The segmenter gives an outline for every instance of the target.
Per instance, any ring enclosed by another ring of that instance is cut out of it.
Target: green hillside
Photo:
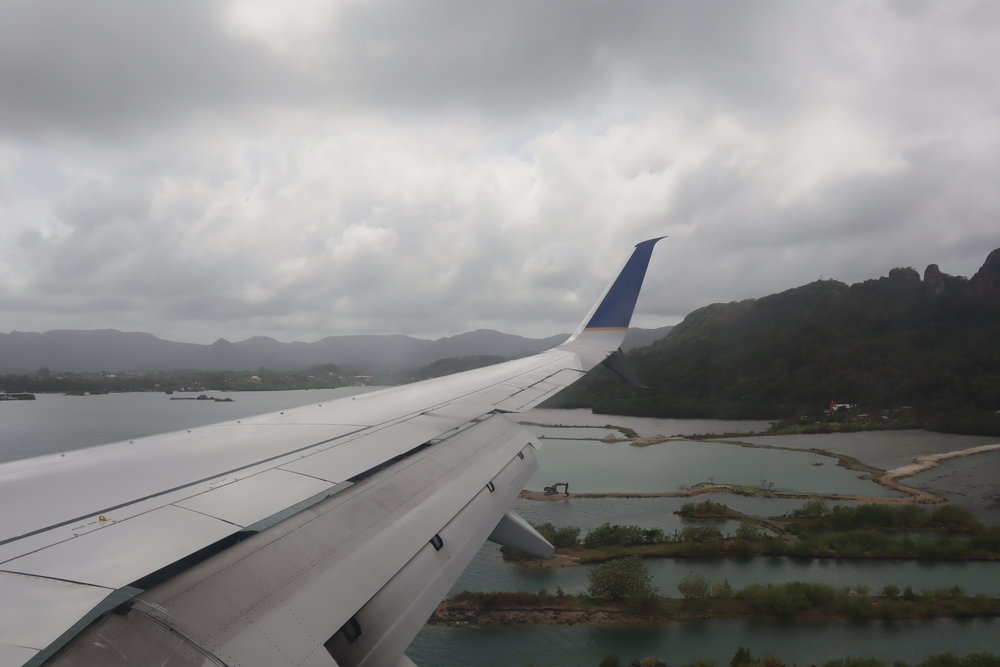
[[[599,412],[662,417],[782,418],[821,415],[830,402],[859,404],[853,415],[863,412],[877,420],[883,411],[912,406],[912,414],[925,421],[934,418],[946,430],[957,418],[990,417],[1000,406],[1000,251],[995,251],[972,280],[941,274],[933,264],[922,279],[914,269],[893,269],[888,276],[848,286],[832,280],[820,281],[762,298],[707,306],[693,312],[665,338],[628,354],[648,390],[631,389],[603,367],[552,400],[547,407],[591,407]]]

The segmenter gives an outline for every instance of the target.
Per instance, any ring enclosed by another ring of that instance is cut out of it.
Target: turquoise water
[[[1000,619],[909,621],[861,623],[844,622],[830,623],[783,622],[754,619],[719,619],[646,627],[572,626],[464,627],[426,626],[406,654],[423,667],[511,667],[531,664],[541,667],[596,666],[602,657],[614,653],[620,656],[623,664],[652,655],[676,665],[704,658],[726,666],[739,646],[747,647],[756,658],[772,654],[790,664],[809,665],[849,656],[916,662],[931,654],[949,651],[961,654],[986,651],[1000,652]]]

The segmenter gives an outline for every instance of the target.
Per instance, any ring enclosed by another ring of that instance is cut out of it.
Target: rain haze
[[[669,234],[656,250],[633,325],[661,327],[708,303],[757,297],[827,277],[851,283],[884,275],[893,267],[938,264],[946,274],[971,276],[1000,242],[1000,39],[1000,2],[949,2],[598,2],[586,0],[272,2],[1,1],[0,39],[0,332],[114,328],[196,343],[264,335],[291,342],[351,333],[400,333],[430,338],[483,328],[536,337],[571,331],[638,240]]]

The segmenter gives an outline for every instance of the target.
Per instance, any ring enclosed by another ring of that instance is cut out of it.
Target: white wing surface
[[[0,665],[222,665],[375,666],[412,664],[402,653],[486,539],[547,556],[553,548],[509,509],[537,466],[534,453],[540,443],[503,413],[526,410],[555,394],[618,350],[627,329],[653,247],[654,239],[638,244],[626,264],[576,332],[562,345],[537,355],[409,385],[260,416],[0,465]]]

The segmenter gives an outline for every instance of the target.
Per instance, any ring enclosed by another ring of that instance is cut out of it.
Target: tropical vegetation
[[[690,418],[785,418],[787,426],[859,428],[899,425],[965,433],[1000,435],[1000,346],[1000,302],[994,294],[976,295],[964,278],[945,276],[931,286],[912,269],[895,269],[886,277],[852,285],[826,279],[763,298],[706,306],[691,313],[663,339],[628,353],[649,389],[632,388],[602,367],[549,402],[546,407],[592,407],[596,412],[653,417]],[[828,413],[831,402],[843,407]]]

